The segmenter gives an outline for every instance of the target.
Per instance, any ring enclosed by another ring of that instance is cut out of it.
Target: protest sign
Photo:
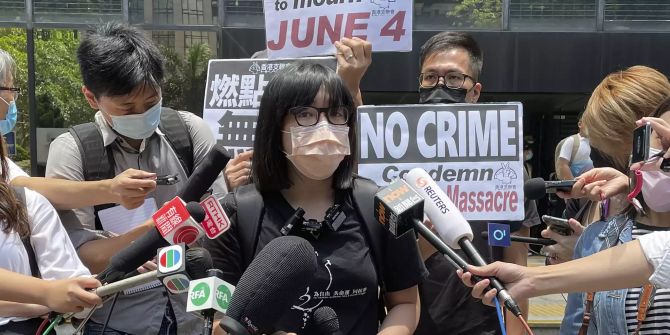
[[[344,37],[358,37],[371,42],[375,51],[412,51],[412,33],[413,1],[409,0],[264,0],[265,25],[266,29],[266,43],[269,58],[282,58],[335,54],[333,43]]]
[[[524,216],[522,107],[520,103],[499,103],[491,104],[415,105],[379,106],[362,106],[358,108],[359,173],[383,186],[396,178],[401,178],[412,168],[420,167],[426,170],[468,220],[522,220]]]
[[[284,59],[271,61],[266,59],[216,59],[209,62],[203,114],[203,118],[210,128],[218,145],[222,145],[233,154],[249,149],[253,146],[257,116],[261,97],[267,84],[277,71],[297,60],[298,59]],[[334,57],[318,57],[300,59],[309,62],[318,63],[335,70],[337,63]]]

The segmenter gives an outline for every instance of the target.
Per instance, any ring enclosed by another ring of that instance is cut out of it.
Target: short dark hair
[[[475,39],[469,34],[461,32],[451,32],[447,31],[434,35],[423,44],[420,51],[420,68],[422,68],[425,61],[428,57],[434,54],[451,50],[457,48],[461,48],[467,51],[470,56],[470,69],[474,78],[478,81],[483,65],[483,53]]]
[[[352,96],[339,76],[331,69],[320,64],[298,61],[279,71],[266,87],[260,103],[254,142],[254,154],[252,160],[252,180],[260,192],[272,192],[290,187],[291,183],[288,176],[288,164],[292,164],[286,157],[282,145],[282,130],[285,118],[289,115],[288,111],[291,107],[311,105],[321,88],[325,90],[330,101],[330,106],[350,106],[350,115],[348,123],[349,128],[350,155],[346,156],[333,174],[333,189],[346,189],[352,187],[352,179],[357,153],[355,105]]]
[[[153,42],[137,29],[115,22],[99,25],[95,30],[88,31],[78,47],[77,56],[84,85],[97,97],[102,95],[109,96],[118,96],[128,94],[137,88],[146,85],[157,90],[160,86],[164,76],[163,57]]]

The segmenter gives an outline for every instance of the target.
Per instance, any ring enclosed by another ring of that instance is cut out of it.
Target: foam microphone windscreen
[[[191,280],[195,280],[205,278],[208,276],[207,273],[208,270],[213,268],[213,262],[212,258],[210,254],[206,249],[198,247],[199,248],[191,248],[186,251],[185,262],[186,271],[188,275]]]
[[[231,159],[227,151],[223,146],[215,145],[206,156],[203,161],[192,173],[181,190],[177,193],[179,197],[186,202],[195,201],[199,201],[203,194],[204,195],[225,167],[230,159]]]
[[[534,178],[527,180],[524,184],[524,194],[526,198],[532,200],[536,200],[540,199],[544,197],[546,193],[546,185],[545,181],[541,178]]]
[[[283,313],[293,305],[311,282],[317,267],[315,251],[307,240],[294,236],[283,236],[274,239],[262,249],[242,275],[236,287],[226,314],[229,317],[237,321],[242,325],[252,334],[272,332],[275,323],[282,317]]]
[[[313,323],[316,331],[320,334],[335,334],[339,332],[339,320],[337,315],[335,311],[331,307],[327,306],[322,306],[315,310],[313,314]]]
[[[192,201],[186,204],[186,208],[191,216],[193,220],[194,220],[199,223],[203,221],[204,220],[206,215],[205,211],[201,205],[198,202]]]

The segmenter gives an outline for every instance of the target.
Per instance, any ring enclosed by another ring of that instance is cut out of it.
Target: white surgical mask
[[[289,159],[300,173],[309,178],[315,180],[323,180],[332,176],[345,156],[350,154],[350,145],[348,136],[349,132],[349,127],[344,125],[333,125],[325,121],[315,125],[306,127],[302,126],[294,127],[290,129],[292,147],[292,153],[287,155],[287,159]]]
[[[150,108],[142,114],[137,114],[118,116],[108,114],[112,122],[111,126],[115,131],[124,136],[134,139],[145,139],[151,136],[155,131],[160,123],[160,119],[162,103],[162,98],[158,103]]]

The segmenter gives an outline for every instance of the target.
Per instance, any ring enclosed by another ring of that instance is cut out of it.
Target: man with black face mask
[[[422,255],[430,274],[420,286],[421,317],[415,334],[501,334],[495,309],[483,305],[471,297],[469,289],[462,284],[455,271],[445,258],[420,237],[419,243]],[[483,62],[482,52],[477,43],[469,34],[454,32],[443,32],[430,38],[421,48],[419,84],[420,103],[477,103],[483,85],[478,82]],[[486,240],[477,237],[472,241],[486,261],[500,260],[526,266],[527,254],[526,244],[515,243],[509,248],[493,248],[488,246]],[[530,226],[540,223],[534,201],[525,201],[526,219],[522,222],[509,222],[512,232],[516,235],[528,236]],[[512,315],[508,313],[507,330],[512,334],[523,333],[522,326]],[[475,236],[480,236],[481,231],[487,231],[487,221],[470,221]],[[527,301],[518,301],[527,316]]]

